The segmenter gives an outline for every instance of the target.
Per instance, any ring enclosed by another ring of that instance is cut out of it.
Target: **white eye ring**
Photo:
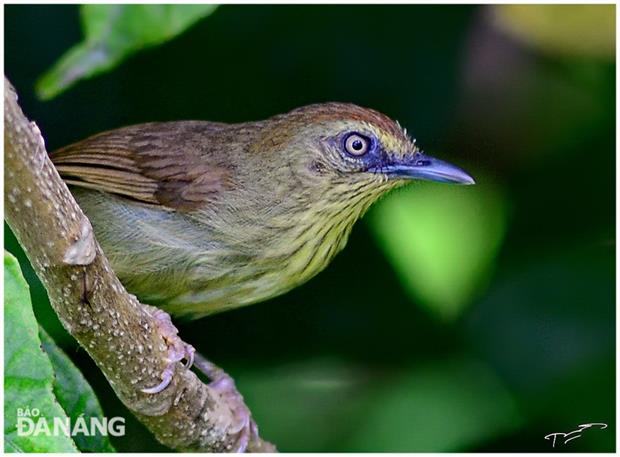
[[[367,153],[369,149],[370,143],[369,139],[363,136],[356,133],[351,133],[345,140],[344,146],[347,153],[353,156],[361,156]]]

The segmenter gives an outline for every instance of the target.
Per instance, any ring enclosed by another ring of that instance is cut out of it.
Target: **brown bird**
[[[322,270],[345,245],[353,223],[384,193],[413,179],[472,184],[474,180],[458,168],[423,154],[398,124],[379,112],[350,104],[328,103],[306,106],[263,121],[236,124],[190,121],[140,124],[102,133],[56,151],[51,158],[93,225],[97,237],[115,271],[128,290],[143,300],[175,315],[193,318],[261,301],[283,293],[303,283]],[[236,418],[235,430],[240,430],[235,450],[242,452],[257,429],[231,378],[197,354],[196,365],[212,379],[211,386],[227,398]],[[162,323],[161,330],[169,344],[169,362],[159,385],[142,389],[146,393],[158,393],[169,385],[177,361],[186,359],[190,366],[194,358],[194,349],[180,342],[167,314],[159,310],[154,313]]]
[[[350,104],[328,103],[305,106],[263,121],[234,124],[188,121],[141,124],[101,133],[56,151],[51,158],[92,223],[97,237],[117,274],[128,290],[144,301],[178,316],[197,317],[269,299],[292,289],[319,273],[345,245],[353,224],[380,195],[413,179],[472,184],[474,179],[456,167],[423,154],[401,126],[380,112]]]

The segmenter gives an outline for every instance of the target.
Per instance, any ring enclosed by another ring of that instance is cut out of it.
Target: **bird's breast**
[[[178,316],[198,317],[262,301],[284,293],[307,281],[323,269],[345,245],[353,225],[372,200],[352,198],[347,200],[351,204],[343,205],[336,199],[329,200],[324,204],[310,207],[296,215],[284,210],[274,211],[267,217],[250,220],[235,218],[222,209],[199,217],[186,217],[173,213],[168,213],[117,198],[102,198],[102,193],[84,191],[76,194],[82,206],[87,208],[97,236],[117,273],[129,291],[135,294],[144,302],[158,306]]]
[[[179,295],[170,300],[166,308],[177,314],[186,314],[196,316],[209,314],[258,302],[280,295],[307,281],[326,267],[333,258],[345,245],[355,218],[352,214],[345,217],[324,217],[319,213],[314,218],[306,217],[284,230],[274,228],[270,237],[261,237],[251,255],[243,256],[222,252],[218,256],[213,252],[205,253],[205,261],[197,262],[202,266],[194,270],[193,275],[200,286]],[[219,277],[213,277],[214,271],[220,271]],[[228,264],[226,270],[221,267]]]

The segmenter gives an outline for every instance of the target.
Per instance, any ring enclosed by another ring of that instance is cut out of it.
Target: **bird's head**
[[[360,193],[367,195],[372,200],[392,188],[415,179],[458,184],[473,184],[474,180],[460,168],[424,154],[396,121],[376,111],[351,104],[339,103],[326,103],[305,106],[273,119],[277,127],[270,136],[270,141],[285,143],[289,161],[294,160],[306,182],[313,182],[332,192],[336,197],[340,194],[344,201]]]

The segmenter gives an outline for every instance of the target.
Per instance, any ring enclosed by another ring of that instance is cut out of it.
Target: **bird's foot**
[[[178,335],[178,331],[172,323],[171,319],[168,313],[155,307],[148,306],[149,310],[157,322],[158,330],[166,343],[168,348],[167,361],[168,363],[161,376],[162,381],[157,385],[152,387],[141,389],[142,392],[149,394],[156,394],[166,389],[172,380],[176,363],[185,360],[185,364],[186,368],[190,368],[194,362],[195,349],[190,345],[184,343]]]
[[[251,412],[245,404],[243,397],[237,390],[233,379],[223,370],[209,361],[199,354],[196,353],[194,366],[207,376],[211,381],[207,386],[220,396],[231,409],[233,414],[233,423],[229,430],[231,434],[237,434],[237,439],[234,448],[230,451],[240,453],[245,452],[250,442],[258,439],[258,429],[256,424],[251,417]]]
[[[229,434],[237,435],[234,447],[229,451],[241,453],[245,452],[250,442],[258,440],[258,429],[242,396],[236,388],[234,381],[226,372],[197,353],[193,347],[185,343],[179,338],[177,329],[172,323],[169,314],[155,307],[146,305],[158,324],[158,330],[168,346],[167,365],[161,375],[162,381],[157,385],[149,388],[141,389],[143,393],[154,394],[159,393],[168,387],[172,380],[176,363],[185,360],[185,365],[188,369],[193,365],[208,377],[212,381],[207,385],[214,393],[220,396],[232,411],[233,423],[228,429]]]

